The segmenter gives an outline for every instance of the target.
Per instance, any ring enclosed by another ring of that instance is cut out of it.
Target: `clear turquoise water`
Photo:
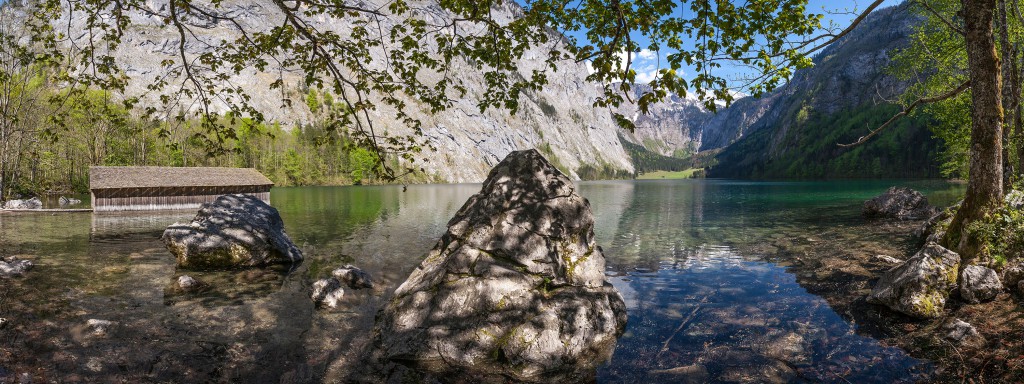
[[[0,316],[13,320],[0,334],[0,382],[30,368],[37,379],[60,381],[181,380],[199,381],[294,382],[342,379],[366,342],[375,312],[444,232],[448,219],[480,185],[427,185],[415,186],[347,187],[274,188],[271,201],[282,213],[288,233],[308,258],[296,271],[188,272],[215,287],[201,294],[183,295],[169,287],[180,272],[158,239],[164,226],[191,218],[191,211],[150,215],[35,214],[0,215],[0,252],[33,259],[39,267],[23,278],[0,281]],[[630,320],[611,360],[596,372],[598,382],[911,382],[926,376],[932,366],[892,347],[883,346],[831,308],[826,300],[807,291],[800,283],[817,276],[795,276],[786,266],[792,257],[835,257],[831,252],[875,252],[879,249],[903,250],[906,234],[859,218],[860,203],[896,184],[924,191],[936,205],[950,205],[962,191],[961,185],[932,181],[751,182],[713,180],[591,181],[580,185],[580,193],[590,200],[595,216],[597,239],[607,258],[607,276],[626,298]],[[311,281],[343,263],[355,263],[376,277],[378,289],[347,294],[342,310],[316,312],[305,295]],[[111,319],[119,324],[105,336],[90,335],[81,325],[89,318]]]

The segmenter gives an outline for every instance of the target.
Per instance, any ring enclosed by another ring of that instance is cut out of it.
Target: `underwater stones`
[[[960,292],[961,296],[966,302],[974,304],[993,299],[1001,292],[1003,287],[996,271],[986,267],[977,265],[969,265],[963,269],[961,273],[960,286]]]
[[[176,280],[177,286],[181,291],[188,292],[193,292],[201,290],[208,287],[208,285],[188,275],[182,275]]]
[[[588,202],[576,193],[573,183],[534,150],[509,153],[490,173],[480,192],[470,198],[449,222],[448,230],[380,312],[374,328],[375,342],[383,358],[432,374],[459,374],[517,381],[546,381],[590,373],[611,354],[627,320],[624,300],[604,277],[604,256],[594,240],[593,218]]]
[[[874,255],[873,260],[883,263],[888,264],[892,264],[894,265],[903,263],[903,260],[898,259],[894,257],[886,255]]]
[[[3,207],[5,209],[18,210],[39,209],[43,209],[43,204],[38,198],[34,197],[26,200],[10,200],[5,203]]]
[[[872,218],[890,218],[904,220],[915,220],[926,219],[937,213],[937,209],[929,205],[926,197],[922,194],[909,188],[902,187],[890,187],[886,192],[864,203],[862,212],[865,217]]]
[[[108,320],[94,319],[89,319],[86,323],[86,328],[92,335],[97,336],[103,336],[116,324],[113,322]]]
[[[807,361],[809,358],[806,353],[805,340],[803,336],[795,332],[785,332],[778,330],[769,330],[763,337],[758,340],[759,342],[753,346],[753,350],[763,356],[773,359],[791,364]]]
[[[333,276],[350,288],[354,289],[373,288],[373,284],[371,276],[366,272],[352,265],[345,265],[345,266],[334,270],[332,273]]]
[[[284,230],[284,224],[277,210],[256,197],[249,195],[236,194],[219,196],[215,201],[204,204],[192,221],[186,224],[174,223],[163,232],[162,240],[169,251],[177,258],[178,266],[186,268],[215,268],[261,266],[279,263],[294,263],[302,260],[302,253],[292,242]]]
[[[652,370],[647,373],[661,382],[669,382],[683,384],[694,384],[707,383],[710,377],[708,369],[704,366],[699,364],[692,364],[673,368]]]
[[[314,282],[310,295],[316,307],[336,308],[344,294],[341,281],[336,278],[332,277],[331,278],[323,279]]]
[[[940,315],[950,292],[956,287],[960,259],[959,255],[934,243],[928,243],[916,254],[904,263],[889,270],[878,281],[867,299],[872,303],[885,305],[894,310],[918,318],[934,318]]]
[[[35,265],[29,260],[19,259],[13,256],[5,259],[0,259],[0,277],[9,277],[22,275],[33,267]]]

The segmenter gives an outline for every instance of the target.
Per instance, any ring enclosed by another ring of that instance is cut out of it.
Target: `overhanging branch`
[[[883,130],[902,117],[908,114],[919,105],[933,103],[951,98],[961,93],[970,87],[970,81],[968,80],[959,85],[958,87],[946,93],[934,97],[926,98],[919,98],[889,119],[883,124],[866,135],[859,138],[856,142],[845,144],[836,144],[842,148],[853,147],[862,144]]]

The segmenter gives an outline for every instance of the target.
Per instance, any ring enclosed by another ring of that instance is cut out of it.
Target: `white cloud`
[[[630,55],[623,51],[619,52],[615,54],[620,68],[625,69],[628,63],[631,69],[636,72],[636,83],[648,83],[657,78],[660,69],[659,54],[657,51],[653,51],[644,49],[638,52],[634,52]],[[588,74],[593,74],[594,70],[591,61],[585,63]]]
[[[659,52],[648,50],[649,49],[644,49],[639,52],[636,55],[642,59],[647,60],[652,60],[657,59],[658,53]]]
[[[616,54],[623,69],[629,62],[630,68],[637,72],[636,79],[637,83],[647,83],[653,80],[657,77],[659,68],[658,56],[657,52],[646,49],[636,52],[629,55],[624,51]]]

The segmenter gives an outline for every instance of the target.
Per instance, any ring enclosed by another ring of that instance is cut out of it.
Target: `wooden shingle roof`
[[[271,181],[257,170],[250,168],[198,167],[112,166],[92,166],[90,170],[90,189],[135,188],[184,187],[215,187],[265,185],[274,185]]]

